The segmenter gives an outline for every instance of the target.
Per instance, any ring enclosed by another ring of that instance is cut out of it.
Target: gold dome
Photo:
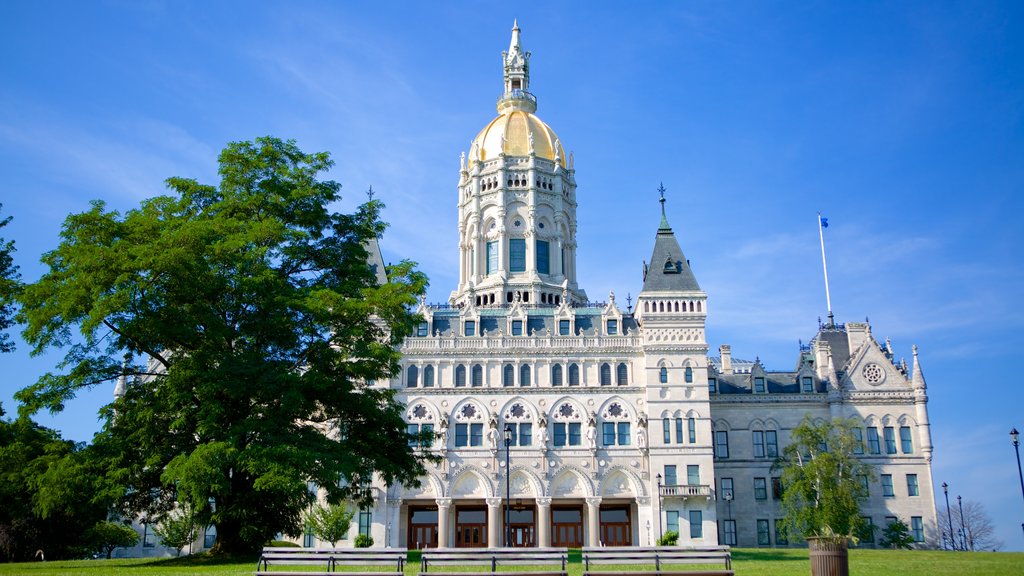
[[[545,123],[532,113],[522,110],[511,110],[502,114],[489,123],[473,140],[470,151],[470,167],[477,161],[485,161],[495,158],[502,153],[508,156],[529,156],[531,148],[530,136],[533,136],[533,150],[536,157],[553,161],[557,158],[560,165],[565,166],[565,152],[553,130]]]

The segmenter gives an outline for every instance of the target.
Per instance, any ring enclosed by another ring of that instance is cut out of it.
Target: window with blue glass
[[[689,521],[690,539],[703,538],[702,515],[702,511],[698,510],[689,510]]]
[[[666,367],[661,367],[659,371],[659,382],[663,384],[668,383],[668,371]]]
[[[894,495],[893,483],[891,474],[881,474],[881,481],[883,492],[883,496],[888,497],[893,497]]]
[[[498,270],[498,241],[489,241],[486,246],[486,271],[488,275],[496,273]]]
[[[617,385],[623,386],[628,385],[628,366],[624,363],[620,363],[617,367],[616,381]]]
[[[671,444],[671,437],[672,419],[666,418],[662,420],[663,422],[663,440],[664,444]]]
[[[618,440],[618,444],[623,446],[630,445],[630,422],[617,422]]]
[[[688,440],[690,444],[696,443],[696,423],[695,418],[688,418]]]
[[[429,365],[423,368],[423,387],[434,387],[434,367]]]
[[[526,365],[520,366],[520,380],[519,384],[523,387],[527,387],[531,385],[531,374],[530,367]]]
[[[683,418],[675,418],[675,433],[676,443],[683,443]]]
[[[604,422],[602,426],[603,437],[602,441],[604,446],[611,446],[616,444],[616,427],[614,422]]]
[[[910,427],[906,426],[900,426],[899,432],[902,452],[905,454],[909,454],[913,453],[911,433]]]
[[[511,432],[511,445],[516,446],[532,446],[532,423],[508,423],[507,426]]]
[[[722,459],[729,458],[729,454],[728,431],[715,431],[715,457]]]
[[[911,519],[911,532],[913,536],[915,542],[924,542],[923,518],[919,516],[913,516]]]
[[[553,426],[553,443],[555,447],[570,446],[579,446],[581,443],[581,423],[575,422],[564,423],[562,422],[556,422]]]
[[[754,477],[754,492],[756,500],[767,500],[767,485],[766,478],[762,477]]]
[[[678,485],[677,469],[676,465],[664,465],[664,481],[663,485],[668,486],[674,486]]]
[[[717,379],[715,378],[709,378],[708,383],[709,393],[717,393]]]
[[[417,336],[424,337],[428,335],[428,322],[419,322],[417,329]]]
[[[576,386],[580,385],[580,375],[579,366],[574,363],[569,366],[568,386]]]
[[[893,427],[884,427],[883,431],[885,444],[886,454],[896,454],[897,450],[896,448],[895,435]]]
[[[510,364],[506,364],[503,368],[503,375],[502,384],[507,387],[514,386],[514,381],[515,371],[514,367]]]
[[[465,336],[474,336],[476,331],[475,321],[467,320],[464,324],[464,332]]]
[[[478,364],[473,366],[472,371],[472,382],[471,380],[472,387],[481,387],[483,383],[483,371],[482,366]]]
[[[859,428],[853,428],[852,430],[853,436],[855,441],[853,449],[854,454],[859,455],[864,454],[864,445],[863,430]]]
[[[559,320],[559,335],[570,335],[570,320],[564,319]]]
[[[561,364],[556,364],[552,366],[551,373],[551,378],[552,386],[562,386],[563,382],[563,372]]]
[[[523,320],[512,320],[512,336],[519,336],[523,335]]]
[[[871,454],[880,454],[880,442],[877,427],[867,427],[868,451]]]
[[[543,274],[550,274],[550,250],[548,241],[541,240],[537,240],[535,246],[536,250],[537,272]]]
[[[765,379],[762,377],[754,377],[754,393],[763,393],[766,391],[765,384]]]
[[[417,366],[410,366],[407,371],[407,387],[416,387],[418,384],[418,374],[419,372]]]
[[[918,479],[917,474],[907,474],[906,478],[907,484],[908,496],[919,496],[919,490]]]
[[[525,272],[526,268],[526,243],[525,239],[509,239],[509,272]]]
[[[483,423],[477,423],[468,424],[464,423],[457,423],[455,426],[455,431],[456,447],[462,447],[471,446],[478,447],[483,445]]]
[[[770,545],[769,519],[756,519],[757,537],[757,543],[761,546],[766,546]]]
[[[679,512],[677,511],[670,510],[666,512],[666,531],[673,531],[678,533],[679,529]]]
[[[618,321],[615,319],[609,319],[606,323],[606,331],[607,335],[618,335]]]
[[[692,485],[700,485],[699,465],[687,465],[687,484]]]
[[[691,367],[687,366],[684,371],[684,379],[686,383],[692,383],[693,381],[693,371]]]
[[[602,386],[606,386],[611,384],[611,368],[608,363],[604,363],[600,365],[599,374],[599,384]]]
[[[455,387],[466,387],[466,369],[464,365],[457,365],[455,372],[455,381],[454,383]]]

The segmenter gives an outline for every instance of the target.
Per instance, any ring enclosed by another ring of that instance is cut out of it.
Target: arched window
[[[609,363],[604,363],[600,365],[599,378],[599,382],[601,386],[606,386],[611,384],[611,369]]]
[[[520,386],[526,387],[531,385],[531,373],[529,365],[522,365],[520,368]]]
[[[687,366],[684,371],[684,379],[686,383],[692,383],[693,381],[693,371],[691,367]]]
[[[663,384],[668,383],[668,372],[667,368],[663,366],[659,371],[659,382]]]
[[[697,301],[696,308],[697,312],[701,312],[702,310],[702,305],[700,301]]]
[[[628,368],[625,363],[621,363],[617,365],[616,378],[616,384],[622,386],[628,385]]]
[[[674,303],[675,312],[679,312],[679,303],[678,301]]]
[[[578,364],[574,363],[569,365],[568,386],[580,386],[580,377],[579,368]]]
[[[481,387],[483,384],[483,370],[481,365],[478,364],[473,366],[472,371],[472,387]]]
[[[433,366],[429,365],[424,368],[423,373],[423,387],[434,387],[434,370]]]
[[[551,378],[552,386],[562,386],[563,382],[563,370],[561,364],[554,364],[551,369]]]
[[[694,312],[694,303],[692,300],[689,304],[689,310],[690,312]]]
[[[645,300],[644,305],[644,312],[650,312],[649,302]]]
[[[410,366],[407,371],[407,387],[416,387],[418,384],[418,368],[415,366]]]
[[[503,377],[502,384],[507,387],[514,385],[514,380],[515,372],[514,367],[510,364],[506,364],[503,369]]]
[[[659,305],[659,310],[660,312],[664,312],[665,310],[664,302],[660,302]]]
[[[466,369],[464,365],[460,365],[456,367],[455,374],[455,387],[466,387]]]

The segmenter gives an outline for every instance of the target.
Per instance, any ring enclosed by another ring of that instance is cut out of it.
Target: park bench
[[[504,566],[519,566],[528,565],[537,569],[527,571],[515,570],[514,576],[567,576],[567,559],[568,553],[566,548],[448,548],[440,549],[423,549],[421,559],[421,573],[427,573],[431,576],[490,576]],[[455,572],[438,571],[431,569],[442,565],[463,566],[485,566],[490,569],[474,572],[459,571]]]
[[[260,556],[255,574],[259,576],[286,576],[298,574],[317,574],[324,575],[337,573],[337,567],[375,567],[379,570],[356,571],[344,570],[345,576],[403,576],[407,550],[403,548],[376,549],[372,548],[302,548],[264,547]],[[271,570],[271,565],[301,565],[322,567],[322,570],[299,572],[291,570]]]
[[[734,572],[731,568],[731,554],[727,546],[694,547],[673,547],[587,547],[582,549],[582,556],[584,567],[583,576],[636,576],[638,572],[644,575],[669,576],[734,576]],[[725,567],[721,569],[711,569],[704,567],[688,570],[680,565],[705,565],[721,564]],[[645,567],[652,566],[653,570]]]

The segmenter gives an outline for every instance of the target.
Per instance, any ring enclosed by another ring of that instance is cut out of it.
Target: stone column
[[[599,511],[601,501],[601,497],[586,497],[587,511],[587,539],[584,545],[593,547],[600,546]]]
[[[438,548],[444,548],[449,547],[449,519],[450,509],[452,502],[452,498],[439,498],[435,500],[438,507]]]
[[[488,547],[501,547],[503,546],[501,508],[503,500],[499,497],[494,497],[485,499],[488,507]]]
[[[550,530],[551,526],[551,507],[552,498],[536,498],[537,510],[536,528],[538,537],[537,545],[542,548],[551,546],[551,534]]]

